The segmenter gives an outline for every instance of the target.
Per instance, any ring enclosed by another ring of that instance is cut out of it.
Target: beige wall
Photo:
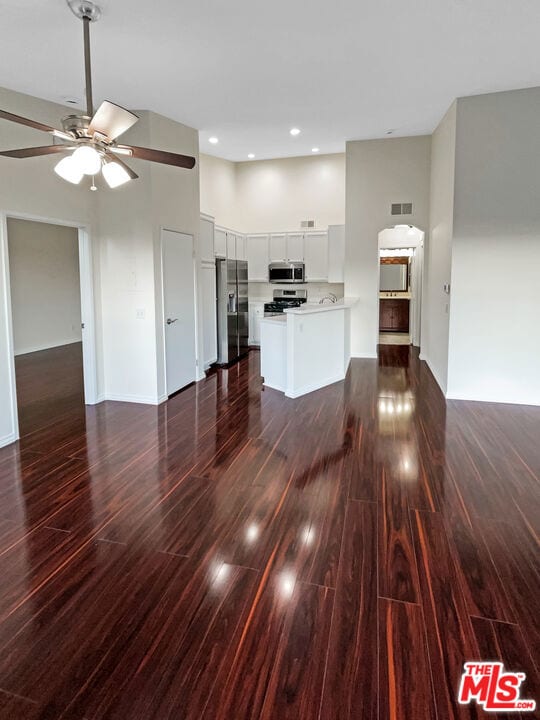
[[[78,232],[76,228],[7,218],[14,347],[16,355],[81,341],[81,320],[78,241]]]
[[[540,405],[540,335],[538,331],[540,256],[540,87],[458,99],[457,118],[454,221],[452,255],[452,288],[448,374],[448,397]]]
[[[316,228],[325,228],[331,224],[343,224],[345,220],[345,154],[332,154],[302,157],[234,163],[209,156],[201,156],[201,211],[213,215],[217,224],[248,233],[291,230],[300,229],[301,220],[315,220]]]
[[[456,129],[456,102],[448,111],[432,136],[429,232],[426,239],[424,257],[424,291],[422,325],[422,358],[427,361],[442,390],[446,393],[447,381],[449,318],[450,297],[443,289],[445,283],[451,283],[451,267],[453,224]]]
[[[359,301],[351,313],[351,352],[354,357],[375,357],[378,335],[378,234],[383,229],[401,222],[413,224],[424,231],[428,228],[429,208],[430,155],[431,136],[412,137],[348,142],[346,150],[346,238],[345,295],[358,297]],[[391,216],[390,207],[393,202],[413,202],[413,214],[408,216]]]
[[[345,154],[325,155],[237,163],[236,170],[237,198],[237,212],[240,231],[251,233],[301,229],[300,221],[314,219],[316,228],[325,229],[331,224],[343,224],[345,217]]]
[[[200,211],[215,218],[217,224],[228,228],[240,230],[236,225],[237,221],[236,192],[236,163],[208,155],[201,154],[199,167],[200,185]]]

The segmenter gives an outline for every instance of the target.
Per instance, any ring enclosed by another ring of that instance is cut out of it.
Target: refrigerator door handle
[[[233,313],[237,312],[236,294],[233,292],[229,292],[228,295],[228,312]]]

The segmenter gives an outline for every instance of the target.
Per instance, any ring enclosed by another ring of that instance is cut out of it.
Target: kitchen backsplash
[[[249,300],[254,301],[269,301],[272,299],[274,290],[279,289],[306,289],[308,293],[308,302],[317,302],[328,293],[333,292],[340,300],[344,294],[344,284],[317,283],[295,284],[286,284],[262,283],[258,282],[256,283],[249,283],[248,290]]]

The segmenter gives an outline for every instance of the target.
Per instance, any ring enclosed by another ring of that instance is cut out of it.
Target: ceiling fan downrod
[[[68,5],[72,11],[83,23],[84,60],[85,68],[86,110],[88,116],[92,117],[94,113],[91,74],[90,28],[90,23],[98,21],[101,15],[101,10],[99,6],[89,0],[67,0]]]

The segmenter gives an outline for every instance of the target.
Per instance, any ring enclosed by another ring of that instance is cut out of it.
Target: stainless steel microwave
[[[305,283],[305,267],[304,263],[298,262],[278,262],[269,264],[269,283],[281,283],[285,284],[298,283]]]

